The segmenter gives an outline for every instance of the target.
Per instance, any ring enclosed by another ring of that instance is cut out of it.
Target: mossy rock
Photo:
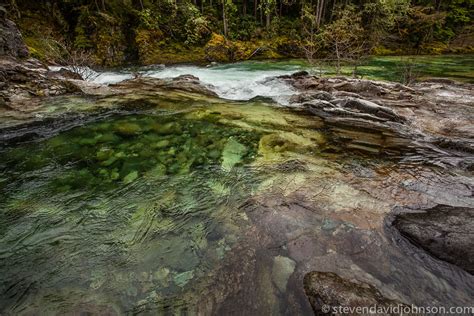
[[[206,59],[210,61],[225,62],[232,61],[232,56],[234,49],[234,45],[223,36],[212,32],[211,38],[207,44],[206,43],[205,49]]]
[[[230,138],[224,147],[222,154],[222,169],[226,171],[230,171],[233,167],[241,161],[243,157],[247,152],[247,148],[233,138]]]
[[[163,135],[177,134],[181,133],[182,129],[180,125],[178,123],[174,122],[171,122],[163,124],[159,123],[156,123],[151,126],[151,128],[156,134]]]
[[[138,178],[138,170],[137,172],[136,170],[129,173],[123,178],[123,182],[124,184],[128,184],[134,181]]]
[[[134,123],[126,122],[122,122],[124,123],[119,123],[115,128],[115,130],[119,135],[124,136],[132,136],[140,134],[142,131],[141,127],[138,124]]]
[[[290,132],[282,132],[278,133],[270,134],[264,136],[260,139],[259,146],[259,153],[265,157],[273,156],[273,154],[287,152],[305,153],[309,151],[317,149],[316,143],[310,139]]]

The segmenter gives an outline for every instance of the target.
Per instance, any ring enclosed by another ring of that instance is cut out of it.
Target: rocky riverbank
[[[472,238],[472,218],[474,211],[473,207],[458,207],[473,205],[472,194],[474,190],[472,179],[474,156],[474,131],[471,123],[474,119],[474,91],[472,85],[443,81],[421,82],[409,87],[400,84],[343,78],[318,78],[301,71],[292,75],[279,77],[300,92],[292,98],[292,106],[298,106],[321,122],[322,128],[327,130],[335,141],[347,149],[387,158],[392,157],[403,163],[439,166],[450,172],[457,170],[467,179],[464,196],[468,199],[466,204],[453,197],[454,190],[446,182],[443,195],[434,206],[430,202],[423,208],[412,206],[403,209],[395,208],[387,221],[389,234],[394,234],[394,240],[404,239],[414,247],[419,247],[429,253],[422,261],[430,256],[451,263],[472,274],[473,265],[470,249],[474,249]],[[370,287],[353,291],[347,290],[358,286],[335,275],[312,272],[305,276],[305,288],[316,314],[321,313],[321,306],[359,306],[384,305],[383,298]],[[372,192],[380,191],[383,187],[372,187]],[[426,185],[417,189],[428,193]],[[415,203],[424,205],[421,199]],[[372,294],[362,294],[365,290]],[[397,245],[404,245],[397,240]],[[418,178],[422,175],[412,175]]]
[[[5,82],[2,88],[4,103],[0,112],[0,131],[2,147],[6,148],[36,139],[48,139],[67,130],[116,115],[158,113],[184,113],[187,119],[212,123],[227,128],[248,130],[259,139],[252,167],[266,175],[254,195],[237,207],[251,228],[242,233],[236,246],[229,250],[210,279],[195,282],[204,292],[186,292],[185,297],[194,310],[207,314],[242,312],[249,314],[276,313],[303,314],[311,310],[318,314],[323,304],[352,306],[435,303],[467,303],[472,292],[471,227],[474,182],[472,177],[474,132],[472,128],[474,92],[472,86],[450,82],[422,82],[409,87],[396,83],[344,78],[319,78],[304,72],[268,79],[287,83],[296,90],[287,107],[276,107],[267,101],[231,102],[218,98],[213,87],[202,83],[197,77],[187,75],[165,80],[140,76],[111,85],[99,85],[82,80],[68,71],[54,72],[33,59],[20,60],[9,57],[2,60]],[[224,150],[226,158],[208,148],[215,160],[231,166],[238,162],[246,147],[237,142]],[[126,140],[145,133],[146,128],[124,122],[117,133]],[[155,304],[160,298],[150,296],[141,301],[137,310]],[[122,182],[133,182],[141,176],[136,170],[126,174]],[[84,139],[84,144],[96,144],[101,136]],[[171,148],[167,154],[172,162],[176,154]],[[432,288],[424,292],[420,288]]]

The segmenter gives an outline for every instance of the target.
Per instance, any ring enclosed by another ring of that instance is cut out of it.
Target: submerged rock
[[[284,293],[286,291],[287,283],[289,278],[293,273],[295,269],[296,265],[295,261],[287,257],[282,256],[278,256],[274,258],[272,270],[272,279],[275,284],[280,292]]]
[[[373,286],[364,282],[350,281],[342,278],[336,274],[331,272],[318,272],[314,271],[305,275],[304,280],[304,290],[316,315],[335,314],[357,315],[361,313],[346,313],[338,312],[331,308],[346,307],[351,308],[360,307],[371,308],[369,307],[378,308],[395,307],[403,304],[397,301],[386,298]],[[387,313],[378,314],[376,315],[391,315]]]
[[[247,151],[246,147],[234,139],[230,138],[224,147],[222,154],[222,168],[226,171],[230,171],[234,166],[240,162]]]
[[[474,275],[474,208],[458,207],[454,207],[443,205],[438,206],[415,213],[406,213],[397,215],[393,223],[403,236],[415,245],[422,248],[435,257],[458,266],[468,272]]]
[[[189,270],[175,275],[173,278],[174,283],[178,286],[180,287],[184,287],[189,281],[193,279],[194,275],[194,271],[193,270]]]

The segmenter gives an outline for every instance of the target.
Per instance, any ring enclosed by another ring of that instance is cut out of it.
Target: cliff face
[[[77,74],[71,73],[67,71],[58,72],[50,71],[47,66],[38,60],[30,57],[29,51],[23,40],[22,36],[15,23],[8,19],[6,9],[0,5],[0,109],[5,108],[10,108],[25,109],[33,104],[32,98],[70,93],[79,91],[79,89],[67,79],[80,79]]]
[[[18,57],[23,58],[28,56],[29,52],[27,47],[23,41],[21,34],[17,27],[15,23],[10,20],[6,18],[6,9],[0,5],[0,56],[6,55],[7,56]]]

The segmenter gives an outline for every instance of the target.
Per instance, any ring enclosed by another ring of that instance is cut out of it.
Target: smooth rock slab
[[[453,207],[444,205],[437,206],[417,213],[408,213],[397,215],[393,223],[403,236],[415,245],[425,250],[435,257],[458,266],[468,272],[474,275],[474,208]]]

